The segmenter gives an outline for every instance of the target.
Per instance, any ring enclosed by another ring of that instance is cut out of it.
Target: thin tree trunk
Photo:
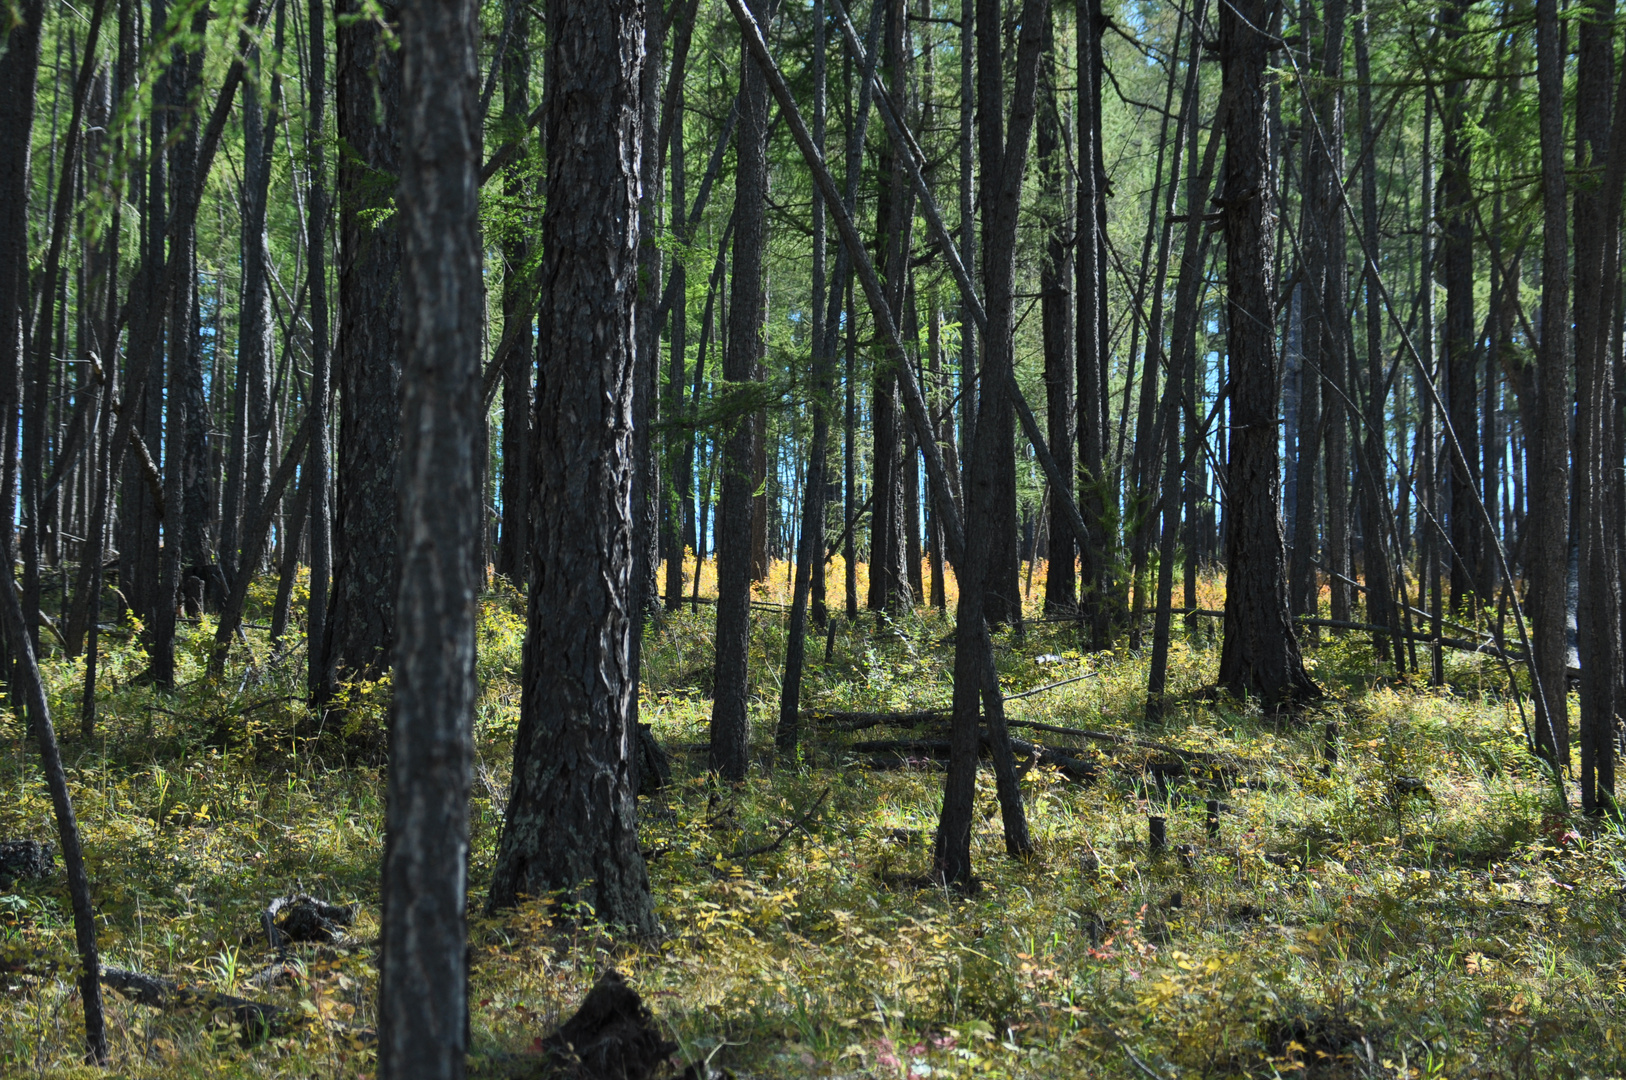
[[[326,53],[325,0],[309,0],[309,58],[307,88],[309,115],[306,131],[309,179],[307,242],[310,289],[312,378],[310,386],[311,436],[309,452],[308,519],[310,550],[307,632],[308,667],[307,690],[313,699],[322,700],[327,654],[327,609],[332,572],[331,511],[328,482],[330,457],[329,413],[330,359],[326,269],[327,247],[326,230],[328,197],[325,170]]]
[[[1041,178],[1040,195],[1046,215],[1046,250],[1040,276],[1042,334],[1044,349],[1048,439],[1057,464],[1070,485],[1073,479],[1074,385],[1074,314],[1072,308],[1073,250],[1067,241],[1074,227],[1072,179],[1065,159],[1055,40],[1053,18],[1043,27],[1044,45],[1041,98],[1035,149]],[[1048,534],[1048,556],[1044,608],[1047,613],[1069,612],[1077,607],[1075,564],[1078,550],[1060,498],[1053,499]]]
[[[1543,241],[1541,301],[1541,336],[1538,348],[1538,427],[1532,455],[1530,544],[1526,547],[1536,665],[1540,683],[1536,714],[1536,743],[1556,772],[1568,771],[1570,738],[1566,702],[1567,527],[1569,520],[1568,421],[1571,401],[1568,374],[1568,315],[1570,300],[1563,109],[1564,54],[1556,0],[1536,0],[1538,108],[1542,175]]]
[[[172,194],[165,342],[168,366],[164,397],[163,545],[159,565],[159,588],[153,613],[152,677],[157,686],[168,689],[174,686],[176,618],[182,595],[193,525],[188,519],[196,508],[191,489],[193,411],[198,405],[194,384],[201,390],[196,319],[196,231],[198,158],[196,115],[185,121],[185,130],[169,147],[169,172]],[[171,50],[171,102],[186,102],[202,88],[202,33],[208,15],[200,8],[194,15],[191,29],[199,48],[187,53],[178,45]]]
[[[829,434],[828,412],[834,383],[834,359],[825,333],[826,245],[825,208],[820,194],[814,190],[812,208],[812,324],[813,366],[812,441],[806,473],[803,506],[778,724],[775,737],[776,751],[784,765],[791,765],[798,748],[801,681],[805,659],[808,606],[815,571],[823,566],[826,481]],[[813,0],[814,145],[822,155],[827,134],[826,85],[826,16],[823,0]]]
[[[1611,152],[1611,98],[1615,50],[1610,29],[1615,16],[1615,0],[1588,0],[1578,21],[1579,54],[1576,69],[1577,171],[1585,178],[1577,182],[1574,204],[1575,269],[1574,296],[1577,404],[1574,466],[1580,553],[1578,640],[1581,668],[1581,712],[1579,726],[1582,802],[1585,812],[1599,815],[1614,805],[1617,692],[1621,659],[1620,537],[1613,532],[1619,487],[1613,478],[1621,463],[1612,459],[1615,427],[1619,422],[1609,328],[1617,309],[1612,270],[1619,236],[1620,193],[1608,187]],[[1615,117],[1614,126],[1626,124],[1626,118]]]
[[[1386,541],[1388,511],[1385,487],[1388,471],[1384,438],[1387,385],[1384,371],[1382,306],[1375,274],[1380,243],[1375,122],[1371,92],[1371,65],[1368,38],[1371,0],[1360,0],[1360,9],[1353,23],[1362,145],[1362,229],[1372,261],[1365,264],[1366,408],[1363,457],[1358,484],[1364,525],[1363,544],[1368,622],[1400,629],[1394,608],[1389,553]],[[1374,638],[1374,650],[1379,661],[1390,658],[1389,641],[1381,636]],[[1394,660],[1401,665],[1405,645],[1397,634],[1394,639]]]
[[[1446,312],[1443,338],[1447,421],[1464,451],[1478,447],[1478,398],[1475,375],[1474,251],[1472,234],[1473,194],[1471,183],[1471,151],[1467,129],[1467,81],[1455,78],[1445,84],[1441,106],[1443,149],[1441,168],[1439,218],[1441,275],[1446,292]],[[1461,460],[1450,454],[1448,522],[1452,552],[1450,563],[1450,606],[1460,612],[1474,594],[1483,594],[1474,580],[1481,537],[1474,493],[1479,483],[1477,459]],[[1440,25],[1448,55],[1454,58],[1465,33],[1466,5],[1454,0],[1443,6]]]
[[[1105,330],[1105,181],[1100,142],[1101,12],[1098,0],[1086,0],[1078,5],[1076,24],[1076,54],[1079,63],[1076,153],[1079,176],[1075,278],[1077,428],[1080,502],[1093,541],[1082,548],[1079,599],[1088,627],[1091,648],[1105,649],[1110,633],[1110,554],[1106,511],[1108,478],[1105,470],[1108,426],[1106,393],[1107,345]]]
[[[749,748],[748,691],[749,594],[752,568],[752,461],[756,424],[754,412],[737,416],[726,434],[721,465],[721,498],[717,513],[718,596],[716,626],[714,701],[710,732],[710,768],[731,782],[745,779]],[[750,57],[742,54],[737,143],[735,226],[728,334],[724,352],[724,379],[739,383],[754,378],[760,360],[765,323],[763,273],[766,240],[767,138],[768,96],[762,71]],[[755,17],[765,18],[770,0],[756,0]]]

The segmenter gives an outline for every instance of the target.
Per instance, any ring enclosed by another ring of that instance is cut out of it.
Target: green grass
[[[610,964],[626,973],[688,1059],[754,1077],[1384,1076],[1603,1077],[1626,1073],[1626,844],[1617,828],[1563,817],[1529,754],[1500,669],[1475,658],[1451,657],[1447,690],[1377,678],[1366,642],[1325,636],[1311,655],[1328,700],[1300,719],[1270,719],[1236,702],[1205,703],[1195,695],[1218,665],[1213,627],[1178,628],[1170,670],[1180,703],[1154,732],[1140,724],[1146,659],[1123,651],[1081,656],[1071,627],[1040,624],[997,638],[1002,681],[1014,691],[1091,670],[1095,677],[1010,704],[1010,717],[1135,734],[1246,759],[1214,840],[1205,835],[1201,786],[1172,784],[1169,803],[1142,781],[1147,752],[1101,744],[1102,779],[1086,786],[1037,766],[1021,782],[1038,853],[1024,864],[1006,858],[990,773],[980,773],[973,852],[982,890],[970,897],[908,883],[927,869],[943,774],[855,769],[843,735],[812,729],[796,769],[772,771],[764,759],[738,789],[713,783],[693,747],[707,737],[711,610],[650,629],[642,713],[677,759],[675,785],[639,806],[663,937],[628,943],[540,903],[471,924],[473,1074],[534,1076],[535,1048]],[[108,994],[114,1076],[351,1076],[371,1073],[383,777],[375,752],[388,686],[351,686],[348,728],[301,742],[312,721],[298,700],[305,658],[297,640],[276,653],[259,637],[219,683],[203,679],[208,624],[185,628],[180,691],[165,696],[136,684],[145,662],[129,633],[105,635],[100,726],[88,744],[74,738],[82,666],[55,659],[46,665],[91,870],[105,962],[228,990],[270,959],[257,914],[272,897],[299,891],[362,905],[349,945],[301,948],[302,977],[265,997],[292,1008],[300,1022],[254,1046],[197,1011],[157,1012]],[[84,1076],[68,905],[60,875],[0,889],[0,1075]],[[829,664],[818,639],[804,699],[809,708],[906,709],[946,704],[949,624],[925,611],[885,626],[839,623]],[[488,595],[482,625],[470,909],[479,913],[493,863],[516,718],[523,621],[516,596]],[[0,838],[54,836],[37,760],[8,716],[0,772]],[[754,747],[771,746],[784,636],[780,618],[758,611],[752,641]],[[728,853],[767,843],[829,791],[817,815],[772,853],[735,861]],[[1167,814],[1171,853],[1147,851],[1147,812]],[[1326,722],[1338,724],[1338,766],[1322,775]],[[1397,791],[1398,777],[1421,779],[1427,794]]]

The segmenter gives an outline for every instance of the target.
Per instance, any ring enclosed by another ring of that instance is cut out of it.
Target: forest
[[[1602,0],[9,0],[0,11],[0,561],[0,1073],[7,1077],[722,1078],[1601,1078],[1626,1074],[1626,839],[1615,777],[1626,735],[1626,280],[1626,14]]]

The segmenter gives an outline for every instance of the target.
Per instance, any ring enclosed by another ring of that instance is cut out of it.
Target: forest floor
[[[1217,625],[1178,626],[1170,671],[1179,703],[1154,730],[1142,721],[1146,659],[1131,650],[1082,654],[1072,625],[1039,623],[996,636],[1002,680],[1012,693],[1085,674],[1089,677],[1011,702],[1010,718],[1158,742],[1164,749],[1018,728],[1016,736],[1074,749],[1075,777],[1039,763],[1021,781],[1037,852],[1024,863],[1006,857],[988,769],[980,772],[973,856],[982,887],[970,897],[923,885],[944,778],[927,745],[941,729],[805,727],[806,757],[791,769],[756,768],[741,788],[717,785],[704,774],[712,610],[677,613],[650,634],[642,712],[676,762],[673,784],[639,803],[662,938],[628,943],[542,901],[493,916],[483,914],[517,719],[523,612],[513,593],[491,593],[483,605],[471,878],[471,1074],[486,1077],[540,1076],[542,1042],[612,965],[640,992],[683,1061],[742,1077],[1607,1077],[1626,1073],[1626,842],[1618,828],[1565,816],[1531,755],[1501,666],[1481,657],[1449,653],[1446,689],[1377,675],[1368,640],[1327,636],[1307,655],[1328,698],[1303,716],[1279,718],[1195,695],[1218,667]],[[164,696],[138,684],[145,660],[127,632],[104,633],[100,724],[90,741],[76,736],[81,663],[46,665],[94,886],[104,964],[166,976],[199,992],[229,993],[279,1006],[269,1038],[247,1039],[222,1010],[147,1007],[108,991],[111,1074],[80,1065],[82,1018],[73,980],[73,937],[62,874],[0,882],[0,1073],[7,1077],[370,1076],[384,771],[354,751],[376,744],[388,687],[352,686],[345,728],[302,742],[304,651],[295,638],[274,651],[257,631],[224,680],[203,679],[209,622],[188,628],[179,691]],[[900,620],[838,620],[827,663],[819,640],[803,700],[813,711],[941,709],[949,697],[949,622],[925,609]],[[11,716],[0,722],[0,839],[55,839],[37,758]],[[356,906],[354,922],[325,941],[291,945],[279,979],[256,978],[276,959],[260,921],[270,900],[299,893]],[[753,625],[754,747],[772,746],[785,620],[762,610]],[[1223,786],[1166,767],[1163,788],[1147,781],[1150,767],[1184,760],[1223,764]],[[1168,850],[1148,850],[1148,813],[1167,818]],[[1221,801],[1217,838],[1206,830],[1206,799]],[[1204,581],[1202,607],[1218,607],[1223,583]],[[1325,769],[1327,723],[1337,724],[1336,762]],[[916,742],[899,754],[872,741]]]

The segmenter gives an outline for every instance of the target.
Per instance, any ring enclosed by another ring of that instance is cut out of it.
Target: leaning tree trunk
[[[1257,698],[1272,706],[1320,693],[1305,671],[1287,606],[1283,540],[1279,514],[1279,456],[1276,414],[1279,363],[1272,339],[1275,208],[1269,187],[1269,126],[1265,69],[1269,47],[1269,0],[1239,0],[1221,5],[1219,19],[1220,47],[1228,109],[1224,124],[1226,147],[1222,193],[1213,200],[1222,209],[1227,251],[1227,281],[1230,305],[1228,354],[1231,366],[1231,444],[1227,473],[1230,502],[1226,533],[1227,583],[1219,685],[1237,696]]]
[[[477,176],[480,143],[475,46],[477,11],[471,0],[406,0],[401,7],[403,154],[399,204],[404,254],[401,399],[400,565],[395,608],[400,618],[394,649],[382,894],[378,1072],[386,1080],[408,1077],[458,1080],[464,1075],[468,1044],[467,877],[473,717],[478,690],[475,668],[484,436],[480,356],[483,310]]]
[[[568,902],[587,902],[602,922],[644,934],[656,929],[645,865],[637,843],[633,780],[633,697],[632,638],[640,597],[633,579],[632,434],[630,427],[634,388],[633,309],[638,261],[637,172],[641,141],[639,80],[643,51],[643,5],[635,0],[552,0],[547,13],[549,86],[544,123],[547,173],[542,234],[540,353],[535,457],[536,507],[547,525],[533,546],[532,579],[519,733],[516,739],[513,781],[490,897],[493,908],[557,892]]]
[[[401,55],[386,40],[387,28],[372,18],[360,18],[360,0],[341,0],[337,25],[336,120],[345,152],[338,163],[339,329],[335,370],[342,409],[340,416],[336,499],[332,532],[333,575],[323,652],[321,699],[330,698],[344,681],[379,679],[389,662],[395,624],[397,528],[396,486],[400,434],[401,240],[398,223],[389,213],[387,178],[400,173]],[[393,2],[379,10],[390,23],[399,18]]]

